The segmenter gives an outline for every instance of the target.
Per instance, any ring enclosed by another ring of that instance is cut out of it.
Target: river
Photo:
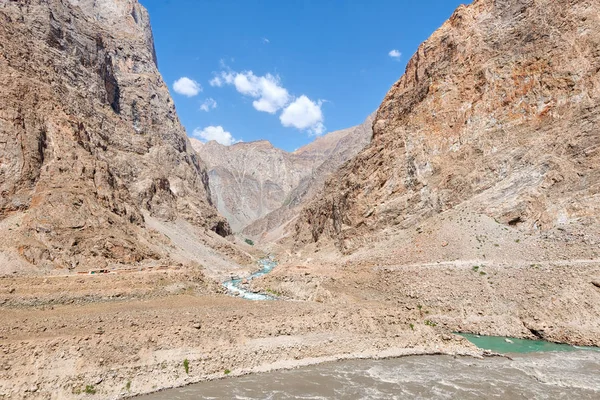
[[[567,352],[544,352],[512,355],[512,360],[505,358],[495,358],[477,359],[465,357],[439,356],[416,356],[385,360],[358,360],[329,363],[291,370],[252,375],[206,382],[145,396],[144,400],[240,399],[449,399],[574,399],[600,399],[600,352],[588,351],[571,351]]]
[[[277,265],[277,263],[273,256],[269,256],[259,260],[258,263],[260,267],[260,270],[245,278],[230,279],[222,284],[227,289],[229,293],[243,298],[249,300],[259,301],[274,300],[275,297],[266,294],[253,292],[244,287],[246,282],[248,282],[253,279],[270,273]]]

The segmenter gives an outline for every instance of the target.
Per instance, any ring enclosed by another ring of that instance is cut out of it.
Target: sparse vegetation
[[[269,288],[268,287],[265,291],[270,294],[274,296],[279,297],[281,296],[281,293],[275,290]]]
[[[189,374],[189,361],[186,357],[186,359],[184,359],[183,364],[186,374]]]
[[[131,390],[131,381],[128,381],[126,384],[126,390],[129,391]]]
[[[96,390],[94,386],[92,385],[86,385],[85,390],[84,388],[84,393],[89,394],[96,394]]]
[[[227,375],[231,373],[232,372],[228,369],[225,369],[224,372],[225,375]]]
[[[250,239],[245,239],[245,243],[246,243],[251,246],[254,246],[254,242]]]
[[[473,266],[472,269],[474,272],[478,272],[480,267],[478,266]]]
[[[425,325],[433,327],[437,326],[438,325],[434,322],[430,320],[427,320],[423,323],[425,323]]]
[[[409,325],[410,329],[414,331],[414,324],[410,323]]]

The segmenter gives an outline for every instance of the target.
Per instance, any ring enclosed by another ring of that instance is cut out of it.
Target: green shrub
[[[228,369],[225,369],[224,372],[225,375],[227,375],[231,373],[232,372]]]
[[[96,393],[96,390],[94,386],[92,385],[86,385],[85,390],[84,388],[84,393],[88,394],[92,394],[92,395]]]
[[[250,239],[245,239],[245,241],[248,245],[253,246],[254,246],[254,242]]]
[[[425,325],[433,327],[437,326],[437,324],[436,323],[429,320],[426,320],[425,323]]]
[[[186,374],[189,374],[189,363],[188,359],[184,359],[183,364]]]

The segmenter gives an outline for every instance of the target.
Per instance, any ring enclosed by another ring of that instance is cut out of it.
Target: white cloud
[[[198,138],[204,142],[214,140],[223,145],[228,146],[240,141],[234,138],[230,132],[225,131],[222,126],[208,126],[203,129],[197,128],[193,130],[193,136]]]
[[[290,101],[291,97],[286,89],[282,87],[278,77],[270,74],[263,76],[256,76],[252,71],[238,72],[226,72],[224,71],[209,81],[210,85],[220,87],[224,85],[234,85],[237,91],[244,95],[257,99],[251,103],[255,109],[273,114],[284,107]]]
[[[221,87],[226,84],[229,85],[234,85],[237,91],[242,94],[257,99],[253,103],[254,108],[259,111],[267,112],[272,114],[281,109],[289,102],[291,97],[286,89],[281,86],[279,78],[270,74],[262,76],[256,76],[252,71],[248,71],[240,73],[223,71],[209,82],[211,86]]]
[[[222,72],[209,81],[209,84],[214,87],[221,87],[226,84],[232,84],[234,81],[234,76],[232,73],[228,72]]]
[[[267,112],[273,114],[285,106],[289,102],[290,96],[287,90],[280,85],[279,78],[270,74],[263,76],[255,76],[252,71],[238,73],[222,73],[221,78],[224,83],[233,84],[238,92],[244,95],[257,99],[253,103],[254,108],[259,111]]]
[[[268,38],[262,38],[263,43],[267,44],[271,42],[270,41]]]
[[[173,88],[176,93],[189,97],[193,97],[203,90],[201,86],[198,82],[186,77],[182,77],[173,83]]]
[[[210,86],[216,87],[220,87],[223,86],[223,82],[219,76],[216,76],[209,81]]]
[[[393,49],[387,54],[391,57],[398,60],[400,59],[402,54],[399,50]]]
[[[321,107],[323,102],[320,100],[316,102],[311,101],[307,96],[302,95],[284,109],[279,119],[284,127],[294,127],[301,130],[306,130],[315,135],[320,135],[324,133],[325,127],[323,123],[324,119]]]
[[[268,73],[263,76],[257,76],[251,71],[238,72],[230,71],[222,71],[210,81],[210,85],[220,87],[226,85],[235,86],[236,90],[243,95],[254,98],[253,105],[256,110],[273,114],[282,109],[280,120],[283,126],[296,128],[317,135],[323,134],[325,130],[323,113],[321,109],[323,103],[322,99],[315,102],[303,95],[295,99],[281,84],[279,77]]]
[[[207,98],[202,104],[199,108],[203,111],[208,112],[212,109],[218,108],[217,107],[217,102],[212,98]]]

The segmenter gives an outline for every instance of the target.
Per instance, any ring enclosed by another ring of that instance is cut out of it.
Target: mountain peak
[[[354,155],[367,144],[371,136],[371,118],[358,127],[330,133],[319,138],[314,142],[292,153],[276,148],[267,140],[237,143],[230,146],[224,146],[211,142],[200,144],[192,138],[192,144],[201,157],[209,165],[210,185],[213,202],[230,223],[235,231],[240,231],[249,225],[284,206],[297,203],[308,191],[309,185],[316,182],[320,184],[332,171],[332,165],[337,166]],[[261,229],[254,227],[251,235],[259,235],[265,232],[256,232]],[[314,176],[323,174],[322,179]],[[320,166],[327,163],[328,168]],[[278,223],[272,220],[271,225]]]

